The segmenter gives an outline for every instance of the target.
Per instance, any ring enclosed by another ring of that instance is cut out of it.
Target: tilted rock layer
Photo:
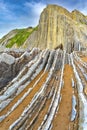
[[[62,47],[62,49],[64,49],[69,53],[73,51],[74,50],[80,50],[86,48],[87,44],[87,25],[87,17],[78,11],[76,10],[72,11],[71,13],[67,10],[62,7],[55,5],[48,5],[43,11],[41,14],[38,27],[36,30],[31,33],[27,39],[22,45],[21,47],[24,48],[30,47],[28,48],[32,49],[34,47],[39,47],[41,49],[46,49],[44,48],[53,49],[57,49],[58,47]]]
[[[80,49],[85,47],[87,40],[86,42],[87,32],[86,28],[87,26],[87,20],[86,16],[85,16],[81,13],[79,11],[75,10],[72,12],[71,13],[65,9],[59,6],[55,5],[48,5],[47,8],[44,9],[40,17],[39,26],[38,25],[38,30],[32,34],[31,35],[24,44],[25,45],[26,43],[26,46],[32,47],[36,46],[42,49],[47,48],[52,49],[56,48],[60,45],[62,44],[63,46],[67,51],[68,52],[70,52],[74,50],[80,50]]]

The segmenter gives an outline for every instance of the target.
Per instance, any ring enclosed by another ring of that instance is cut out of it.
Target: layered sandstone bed
[[[3,86],[1,86],[0,91],[0,130],[32,130],[30,129],[37,130],[55,130],[59,129],[63,130],[67,129],[74,130],[86,130],[87,128],[87,98],[87,53],[86,51],[80,52],[75,52],[75,51],[71,54],[66,53],[66,52],[59,49],[55,50],[48,50],[50,49],[41,50],[37,48],[34,48],[31,50],[22,51],[18,50],[13,50],[3,51],[0,55],[0,68],[2,64],[3,69],[0,69],[0,78],[4,78],[0,81],[0,85],[1,85],[1,81]],[[8,82],[4,82],[7,81],[8,79]]]
[[[66,50],[69,54],[70,53],[74,50],[86,50],[87,42],[87,17],[83,14],[77,10],[70,12],[64,8],[56,5],[48,5],[43,11],[40,16],[40,18],[38,26],[35,28],[29,28],[33,31],[30,31],[29,35],[22,44],[22,40],[21,42],[22,35],[18,41],[21,41],[20,47],[23,48],[27,48],[31,49],[34,47],[38,47],[41,49],[47,49],[45,48],[52,49],[61,48]],[[20,31],[19,29],[18,34],[17,31],[17,30],[14,30],[0,40],[1,45],[8,46],[9,48],[9,40],[10,40],[12,36],[13,38],[11,41],[11,45],[12,44],[14,48],[17,48],[19,44],[14,42],[14,34],[15,35],[17,34],[17,37],[18,37]],[[27,29],[28,30],[30,29],[26,28],[24,32],[21,33],[25,33]]]
[[[42,49],[46,48],[53,49],[57,48],[61,45],[63,46],[63,50],[64,49],[69,53],[73,51],[74,50],[78,50],[85,49],[86,47],[86,43],[87,43],[86,39],[87,35],[87,29],[86,31],[87,25],[87,18],[83,14],[76,10],[72,11],[71,13],[67,10],[59,6],[55,5],[48,5],[43,11],[41,14],[38,27],[38,30],[31,34],[31,36],[26,40],[24,44],[25,46],[29,46],[31,48],[35,46],[36,46]]]

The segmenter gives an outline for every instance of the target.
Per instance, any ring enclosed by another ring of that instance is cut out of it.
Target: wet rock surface
[[[19,130],[17,129],[28,130],[32,129],[34,130],[38,129],[39,130],[46,130],[50,129],[55,130],[59,129],[64,130],[64,129],[77,130],[85,130],[87,127],[87,119],[86,117],[87,113],[86,108],[87,110],[86,92],[87,82],[86,84],[87,63],[85,62],[87,59],[87,52],[73,52],[72,54],[68,54],[64,49],[64,51],[59,49],[54,50],[44,49],[46,50],[41,50],[37,48],[33,48],[32,50],[22,51],[19,50],[19,53],[11,50],[2,52],[0,55],[1,56],[0,63],[0,99],[0,130]],[[63,121],[63,126],[62,124]]]

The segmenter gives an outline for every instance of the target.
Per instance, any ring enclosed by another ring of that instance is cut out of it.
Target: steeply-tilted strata
[[[32,50],[23,51],[13,50],[3,51],[0,55],[1,56],[0,61],[0,66],[2,63],[3,69],[0,69],[0,75],[1,77],[2,75],[5,82],[7,78],[8,79],[7,83],[3,82],[2,81],[3,85],[0,89],[0,130],[32,130],[30,129],[37,130],[50,130],[48,129],[55,130],[59,129],[63,130],[65,129],[76,130],[86,130],[87,126],[87,117],[86,119],[87,111],[87,99],[86,101],[87,95],[87,52],[85,51],[82,52],[80,51],[69,54],[64,51],[59,49],[55,50],[48,50],[50,49],[41,50],[37,48],[33,48]],[[16,74],[16,70],[18,70],[17,72]],[[11,76],[11,78],[8,77]],[[14,69],[14,74],[13,72]],[[1,81],[0,84],[1,86]]]
[[[30,49],[34,47],[38,47],[41,49],[47,49],[45,48],[51,49],[55,49],[60,47],[61,45],[63,49],[64,49],[69,53],[73,51],[74,50],[81,50],[86,49],[87,43],[86,38],[87,40],[87,17],[77,10],[70,12],[64,8],[60,6],[54,5],[48,5],[43,11],[41,14],[38,26],[34,29],[35,28],[28,28],[31,29],[31,30],[29,34],[27,34],[27,36],[23,42],[21,41],[20,45],[16,39],[16,44],[14,40],[12,40],[10,41],[12,46],[17,48],[18,46],[18,44],[21,48],[25,48],[29,47]],[[8,40],[9,42],[8,37],[7,37],[5,41],[5,38],[3,42],[3,40],[1,40],[1,44],[8,46],[6,47],[10,47]],[[22,32],[25,34],[26,32],[27,31]],[[8,34],[7,36],[9,36],[10,39],[10,37]],[[19,35],[18,33],[17,35]]]
[[[39,24],[36,28],[29,28],[21,30],[16,30],[16,33],[13,31],[8,34],[0,40],[1,41],[0,52],[0,130],[78,130],[87,130],[87,54],[86,49],[87,43],[87,17],[78,11],[76,10],[72,11],[71,13],[65,9],[59,6],[55,5],[48,5],[41,14]],[[9,49],[3,46],[9,47],[13,47]],[[18,49],[16,48],[21,47]]]

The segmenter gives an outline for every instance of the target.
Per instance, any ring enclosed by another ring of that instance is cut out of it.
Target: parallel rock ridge
[[[54,5],[48,5],[43,11],[41,14],[39,22],[38,27],[32,31],[31,32],[23,41],[24,42],[19,45],[23,48],[27,48],[28,46],[31,50],[34,47],[39,47],[41,49],[46,49],[44,48],[53,49],[60,48],[62,45],[62,48],[66,50],[69,53],[73,51],[74,50],[81,50],[86,49],[87,43],[87,28],[87,17],[80,12],[76,10],[72,11],[71,13],[67,10],[64,8],[60,6]],[[1,44],[6,45],[6,43],[8,47],[8,37],[5,41],[1,40]],[[13,41],[15,40],[11,41],[11,45],[13,45],[13,47],[17,47],[17,43],[16,43]],[[15,43],[12,43],[13,42]]]
[[[67,129],[74,130],[86,130],[87,128],[87,72],[87,52],[85,51],[78,51],[80,52],[73,51],[73,53],[69,54],[64,50],[64,51],[59,49],[55,50],[51,50],[47,49],[41,50],[37,48],[33,48],[32,50],[21,51],[11,49],[2,51],[0,55],[0,130],[50,130],[63,130]],[[11,61],[9,59],[10,57]]]
[[[87,42],[86,44],[87,32],[87,17],[78,11],[76,10],[72,11],[71,13],[65,9],[59,6],[55,5],[48,5],[41,14],[39,24],[38,26],[34,28],[30,27],[26,29],[14,30],[9,33],[0,40],[1,45],[0,48],[0,130],[78,130],[87,130],[87,54],[86,50]],[[12,48],[4,48],[4,46],[9,47],[14,47]],[[20,46],[20,49],[15,48]]]

